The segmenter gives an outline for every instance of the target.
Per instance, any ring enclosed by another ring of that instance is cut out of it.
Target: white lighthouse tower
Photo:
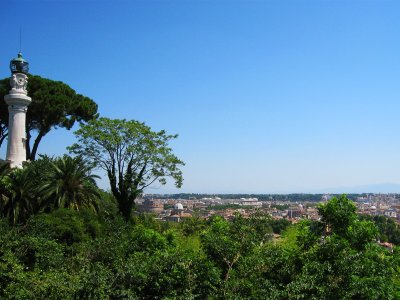
[[[5,95],[4,99],[8,106],[9,115],[8,136],[8,141],[6,159],[9,163],[11,168],[22,168],[23,161],[26,161],[26,128],[25,130],[27,108],[31,101],[31,98],[27,96],[27,88],[28,78],[27,74],[29,70],[29,63],[23,59],[21,52],[16,59],[15,57],[10,63],[10,69],[12,73],[10,80],[11,89],[8,95]]]

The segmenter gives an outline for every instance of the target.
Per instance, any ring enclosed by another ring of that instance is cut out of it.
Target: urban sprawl
[[[323,194],[325,195],[301,195],[302,201],[293,201],[299,198],[298,194],[284,196],[278,195],[261,196],[262,200],[257,197],[240,197],[223,198],[223,196],[188,196],[180,198],[175,196],[163,195],[145,195],[137,201],[137,207],[139,212],[144,212],[156,214],[158,220],[180,222],[185,218],[195,216],[207,219],[215,215],[219,215],[226,219],[230,219],[239,213],[244,217],[248,217],[256,212],[261,212],[269,215],[275,219],[286,219],[294,223],[302,219],[318,220],[320,218],[318,214],[317,205],[325,202],[337,195]],[[400,194],[356,194],[354,195],[348,195],[355,203],[357,207],[357,213],[361,214],[374,216],[381,215],[388,217],[400,222]]]

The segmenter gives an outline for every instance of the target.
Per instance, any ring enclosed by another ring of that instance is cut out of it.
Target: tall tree
[[[155,182],[165,185],[167,177],[172,177],[177,187],[181,187],[183,179],[179,167],[185,164],[175,156],[168,144],[178,135],[168,135],[164,130],[157,132],[152,131],[150,127],[140,122],[115,119],[99,118],[90,121],[75,132],[79,142],[70,147],[70,151],[87,159],[96,166],[106,171],[112,192],[118,203],[120,211],[127,221],[130,217],[135,200],[140,193]]]
[[[97,104],[89,98],[76,93],[73,89],[63,82],[47,79],[34,75],[29,75],[28,84],[28,95],[32,98],[32,102],[28,108],[26,123],[26,129],[27,139],[26,143],[27,159],[31,160],[35,160],[39,145],[43,137],[54,128],[65,128],[69,130],[75,123],[76,121],[80,122],[89,120],[97,117]],[[7,105],[4,100],[4,95],[8,94],[10,87],[8,77],[0,81],[0,147],[8,134],[8,112]],[[31,139],[35,138],[31,146]]]

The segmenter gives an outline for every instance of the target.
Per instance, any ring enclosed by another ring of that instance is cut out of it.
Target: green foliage
[[[261,245],[269,240],[271,231],[269,224],[269,218],[261,215],[256,215],[251,218],[246,219],[239,215],[237,215],[232,222],[227,221],[220,217],[215,217],[210,220],[208,228],[204,232],[201,237],[204,250],[208,257],[213,261],[221,268],[223,276],[223,287],[222,292],[224,296],[227,296],[231,274],[246,254],[251,252],[254,247]]]
[[[272,229],[274,233],[279,234],[281,234],[287,227],[291,225],[291,222],[286,219],[271,219],[270,224]]]
[[[39,158],[34,161],[26,162],[24,164],[24,169],[28,169],[31,175],[30,179],[34,184],[37,187],[41,186],[48,178],[52,176],[52,171],[53,167],[52,165],[55,159],[56,158],[45,155],[39,155]]]
[[[356,210],[355,204],[344,195],[340,196],[342,197],[337,198],[335,197],[326,203],[318,206],[319,215],[321,216],[321,221],[328,226],[330,230],[334,233],[343,234],[347,231],[349,226],[357,219]]]
[[[228,287],[224,298],[231,299],[287,299],[287,294],[285,290],[285,285],[291,281],[296,273],[295,268],[295,259],[294,254],[287,249],[276,245],[265,244],[261,246],[256,247],[239,262],[237,268],[232,272],[232,276],[227,285]]]
[[[393,274],[393,270],[390,265],[390,256],[381,248],[372,244],[364,251],[360,252],[353,248],[345,238],[334,235],[326,238],[323,243],[315,245],[302,255],[300,262],[302,266],[300,274],[288,286],[289,295],[297,295],[292,299],[393,299],[393,295],[394,287],[392,278]],[[387,278],[385,284],[383,278]]]
[[[297,244],[302,251],[299,262],[300,272],[292,282],[288,284],[289,295],[297,295],[292,299],[394,299],[394,270],[391,264],[391,256],[385,249],[378,246],[374,241],[377,234],[377,227],[371,221],[359,221],[356,216],[354,204],[344,196],[337,198],[333,198],[324,205],[319,206],[321,217],[321,227],[316,223],[305,221],[298,225]],[[323,227],[329,230],[321,230]]]
[[[132,234],[130,245],[129,247],[131,251],[142,251],[150,253],[161,250],[166,250],[168,242],[166,237],[154,230],[149,228],[145,228],[144,226],[136,226]]]
[[[397,245],[400,245],[400,225],[397,223],[392,219],[385,216],[375,216],[361,215],[363,216],[359,216],[360,220],[365,220],[374,222],[377,227],[379,232],[378,235],[379,240],[383,242],[388,242],[393,243]]]
[[[377,231],[371,222],[348,217],[353,221],[344,229],[325,231],[327,223],[307,220],[286,227],[282,234],[282,239],[271,241],[271,218],[260,213],[246,219],[238,214],[231,222],[217,216],[206,221],[200,219],[186,220],[181,223],[158,222],[150,215],[137,215],[126,223],[118,212],[113,197],[102,191],[98,214],[88,209],[73,210],[64,208],[32,216],[24,226],[12,226],[5,220],[0,221],[0,299],[280,299],[393,299],[400,294],[400,261],[399,250],[395,248],[393,253],[375,243],[373,239]]]
[[[40,187],[40,191],[43,201],[47,208],[54,209],[62,207],[67,207],[78,210],[83,207],[89,207],[95,210],[97,209],[97,200],[99,196],[98,190],[96,186],[95,178],[100,178],[96,175],[91,174],[92,168],[80,157],[72,157],[65,155],[62,157],[54,160],[50,165],[51,167],[48,176],[44,178]]]
[[[299,248],[306,251],[308,250],[317,243],[325,238],[320,234],[314,230],[315,226],[313,226],[313,222],[312,222],[308,220],[302,220],[297,226],[297,230],[295,234],[296,241]]]
[[[79,157],[72,158],[66,155],[60,158],[51,158],[47,156],[41,156],[38,160],[25,164],[23,169],[16,169],[10,170],[0,165],[0,210],[1,216],[8,219],[10,223],[14,225],[25,223],[29,217],[41,211],[50,212],[58,208],[66,207],[78,210],[85,208],[91,208],[96,210],[99,203],[99,191],[94,180],[97,176],[91,174],[91,167]]]
[[[205,220],[195,216],[192,217],[183,219],[182,223],[181,224],[183,233],[187,236],[192,235],[198,234],[202,232],[205,229],[206,225]]]
[[[1,179],[2,189],[2,196],[1,200],[2,216],[9,219],[10,223],[14,225],[23,222],[32,214],[37,210],[35,200],[35,191],[36,187],[30,179],[31,175],[29,169],[25,168],[26,169],[15,169],[10,171]]]
[[[274,208],[276,208],[278,210],[283,211],[289,208],[290,206],[289,204],[285,204],[281,205],[277,204],[273,204],[269,207]]]
[[[95,215],[91,216],[91,218],[87,217],[87,212],[81,212],[75,213],[74,211],[67,209],[59,209],[49,213],[42,213],[29,220],[27,224],[27,229],[33,235],[58,241],[61,244],[67,245],[69,246],[75,243],[80,243],[92,237],[97,235],[100,225],[98,220],[97,222]]]
[[[75,132],[79,141],[68,149],[73,153],[80,155],[98,167],[106,171],[112,192],[125,219],[129,221],[134,205],[134,201],[143,190],[155,182],[165,184],[168,177],[173,178],[177,187],[182,186],[182,171],[178,168],[184,164],[172,152],[169,142],[177,137],[176,135],[168,135],[165,131],[153,132],[151,128],[140,122],[105,118],[99,118],[88,123]]]
[[[369,221],[360,221],[356,220],[348,229],[347,238],[350,242],[353,247],[357,249],[361,249],[366,246],[371,242],[375,241],[378,235],[378,230],[374,223]]]

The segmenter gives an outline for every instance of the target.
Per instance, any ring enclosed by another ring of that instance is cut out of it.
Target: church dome
[[[182,204],[180,203],[176,203],[174,207],[176,210],[183,210],[184,209]]]

